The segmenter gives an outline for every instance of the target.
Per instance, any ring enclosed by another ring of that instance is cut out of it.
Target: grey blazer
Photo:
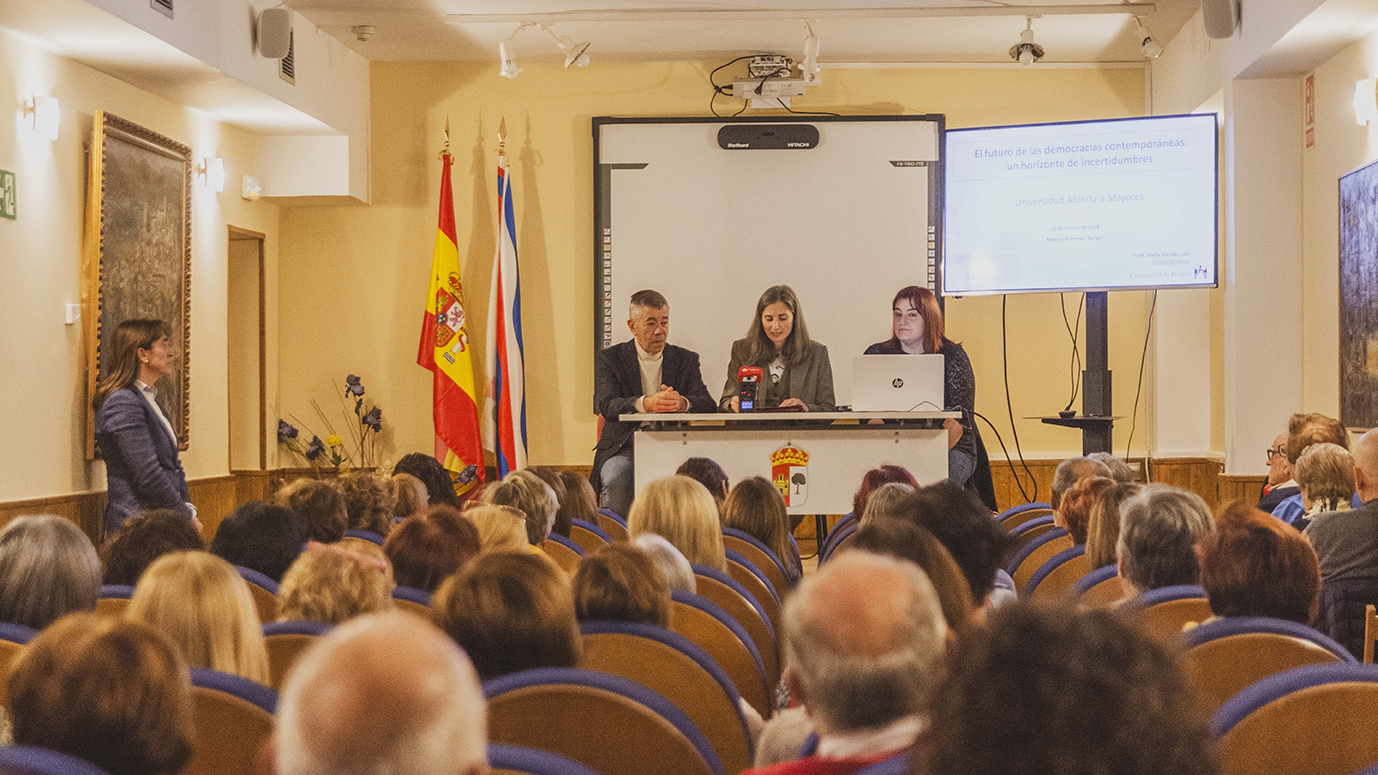
[[[785,371],[778,385],[773,385],[768,377],[764,381],[764,388],[761,401],[762,407],[777,407],[787,398],[799,398],[810,411],[836,412],[831,366],[826,346],[815,341],[797,364],[786,364]],[[749,348],[747,339],[740,339],[733,343],[726,381],[719,403],[720,410],[730,411],[731,398],[737,394],[737,372],[742,365],[756,365],[745,362]]]

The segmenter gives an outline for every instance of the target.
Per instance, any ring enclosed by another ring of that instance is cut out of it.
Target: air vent
[[[295,85],[295,59],[294,30],[289,36],[288,52],[280,61],[280,77],[289,83]]]
[[[174,0],[150,0],[150,4],[153,9],[161,13],[169,18],[173,18],[174,14]]]

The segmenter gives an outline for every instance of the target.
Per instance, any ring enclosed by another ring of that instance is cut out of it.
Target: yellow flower
[[[330,446],[342,446],[342,440],[339,435],[329,435],[326,440],[326,444]]]

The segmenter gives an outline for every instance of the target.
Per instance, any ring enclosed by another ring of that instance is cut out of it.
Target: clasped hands
[[[678,412],[684,409],[686,402],[680,394],[673,388],[662,384],[660,391],[644,397],[643,404],[645,411],[656,413],[669,413]]]

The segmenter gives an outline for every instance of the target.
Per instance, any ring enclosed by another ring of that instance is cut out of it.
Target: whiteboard
[[[639,289],[656,289],[668,298],[671,313],[670,342],[698,352],[709,393],[717,397],[724,386],[732,341],[746,336],[760,294],[771,285],[788,284],[796,290],[811,338],[828,346],[838,405],[851,404],[851,359],[871,343],[890,338],[891,300],[907,284],[940,288],[936,267],[941,231],[943,117],[930,115],[828,118],[782,117],[731,122],[715,118],[595,118],[595,348],[600,349],[631,339],[627,324],[629,297]],[[818,144],[808,149],[728,150],[719,146],[718,131],[728,124],[807,124],[817,129]]]

